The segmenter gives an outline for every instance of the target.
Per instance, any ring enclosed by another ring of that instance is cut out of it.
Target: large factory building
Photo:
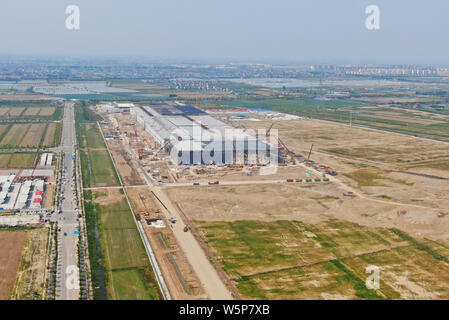
[[[184,105],[158,104],[131,108],[130,113],[139,124],[163,147],[170,153],[171,160],[178,165],[240,164],[262,163],[266,164],[270,162],[277,161],[277,149],[257,138],[255,134],[251,134],[232,127],[217,119],[212,117],[201,110],[192,106]]]

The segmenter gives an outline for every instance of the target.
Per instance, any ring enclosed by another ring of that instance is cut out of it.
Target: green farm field
[[[447,299],[449,295],[449,284],[443,280],[449,273],[449,248],[442,243],[425,240],[417,240],[405,233],[394,229],[364,227],[353,223],[331,219],[323,223],[315,224],[307,224],[297,221],[280,220],[271,222],[251,221],[216,222],[195,222],[204,240],[213,251],[226,273],[230,276],[243,298],[250,299]],[[368,276],[364,269],[372,265],[380,268],[380,288],[376,290],[367,289],[364,282]]]
[[[134,221],[132,217],[132,213],[125,198],[118,190],[104,192],[97,192],[93,193],[93,204],[87,214],[96,216],[99,234],[99,241],[101,249],[101,255],[104,260],[105,280],[105,285],[108,299],[118,300],[126,300],[131,299],[144,300],[161,299],[161,295],[155,277],[153,273],[141,239]]]
[[[60,120],[62,117],[63,111],[62,107],[58,106],[52,106],[48,105],[48,102],[19,102],[15,103],[11,102],[4,102],[0,104],[0,120],[28,121],[43,120],[47,121],[52,120]]]
[[[24,148],[53,147],[59,145],[61,136],[62,125],[59,123],[22,123],[20,124],[1,125],[0,130],[0,148],[7,149]]]
[[[0,169],[19,169],[32,168],[35,160],[35,157],[38,155],[35,153],[0,153]]]
[[[433,113],[429,111],[423,112],[411,112],[407,107],[399,108],[387,108],[353,100],[334,100],[328,101],[299,98],[277,98],[277,99],[262,97],[248,99],[236,99],[210,100],[211,107],[234,108],[264,109],[282,112],[296,115],[338,122],[349,124],[351,117],[353,125],[360,125],[383,130],[408,134],[436,139],[444,141],[449,141],[449,117],[440,116],[438,117]]]
[[[98,150],[81,151],[81,161],[83,166],[83,183],[85,187],[90,186],[111,186],[119,184],[118,179],[114,170],[112,162],[106,149]]]

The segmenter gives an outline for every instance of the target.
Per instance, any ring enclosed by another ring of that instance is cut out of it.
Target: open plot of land
[[[273,128],[278,129],[280,138],[294,151],[303,155],[307,155],[312,143],[314,144],[311,159],[334,168],[339,174],[338,178],[355,188],[359,188],[365,193],[375,197],[385,196],[394,201],[406,204],[411,204],[421,202],[422,206],[438,207],[443,210],[449,206],[445,193],[449,192],[449,178],[449,172],[447,164],[449,160],[449,143],[435,141],[375,130],[353,127],[316,120],[293,120],[291,121],[261,121],[257,122],[245,121],[245,125],[249,128],[269,127],[274,122]]]
[[[443,210],[436,207],[422,206],[418,203],[403,204],[384,197],[368,197],[363,195],[351,196],[345,196],[347,189],[337,183],[313,183],[309,184],[295,183],[285,184],[263,184],[178,187],[166,187],[167,194],[178,208],[184,212],[191,220],[212,221],[260,220],[265,221],[272,221],[282,219],[302,221],[306,223],[319,223],[331,217],[348,221],[363,225],[389,228],[398,227],[407,232],[436,239],[448,239],[449,217]]]
[[[40,116],[49,116],[53,115],[56,109],[55,107],[42,107],[44,108],[40,108],[39,115]]]
[[[40,146],[47,147],[51,147],[59,144],[59,139],[61,135],[61,123],[34,123],[32,124],[16,124],[1,126],[0,129],[0,138],[1,136],[0,146],[4,148],[36,148]]]
[[[84,131],[85,135],[84,135],[82,140],[82,144],[84,147],[93,148],[105,148],[103,137],[102,137],[97,124],[95,123],[86,123],[84,126]]]
[[[41,109],[37,107],[33,108],[27,108],[23,114],[25,116],[34,116],[38,114],[39,114]]]
[[[113,166],[108,153],[107,150],[93,150],[88,152],[88,157],[91,170],[92,186],[106,186],[117,185],[118,181],[116,175],[114,171]]]
[[[49,230],[45,227],[27,230],[27,237],[20,265],[15,284],[14,290],[12,295],[12,299],[25,300],[40,299],[44,296],[45,276],[46,268]]]
[[[11,126],[11,127],[7,132],[6,134],[0,142],[0,147],[15,147],[19,146],[23,138],[27,132],[28,128],[31,125],[27,124],[15,124]]]
[[[449,157],[449,144],[440,142],[421,139],[385,132],[354,127],[316,120],[292,120],[288,121],[258,121],[258,122],[246,121],[242,122],[249,128],[267,128],[274,122],[273,128],[279,130],[279,135],[282,139],[292,150],[306,154],[310,148],[313,142],[315,146],[315,151],[319,151],[355,159],[359,158],[365,160],[392,164],[417,161],[418,160],[435,159]]]
[[[105,268],[108,274],[107,279],[107,289],[108,297],[112,299],[159,299],[161,296],[148,259],[135,223],[132,217],[132,213],[123,195],[117,190],[105,190],[105,192],[98,192],[94,193],[95,211],[97,215],[99,226],[101,245],[104,257],[105,264]],[[111,196],[116,200],[111,202]],[[109,200],[104,204],[105,198]]]
[[[62,107],[48,106],[48,104],[37,102],[30,102],[32,101],[24,102],[25,101],[19,102],[11,101],[11,103],[6,103],[7,106],[0,106],[0,116],[1,120],[25,120],[27,121],[36,119],[51,120],[60,120],[62,113]],[[0,99],[1,101],[1,94]]]
[[[47,127],[44,138],[43,142],[43,146],[49,146],[58,145],[60,141],[59,140],[61,133],[61,125],[57,123],[49,123]]]
[[[46,128],[46,124],[32,124],[26,129],[28,129],[26,134],[23,138],[19,146],[22,147],[37,147],[39,146]]]
[[[8,231],[0,231],[0,243],[2,244],[0,247],[0,300],[9,299],[13,288],[22,254],[22,250],[26,237],[26,232]]]
[[[10,108],[8,112],[8,115],[11,117],[16,117],[21,115],[25,109],[26,108],[20,107],[16,107],[14,108]]]
[[[12,155],[13,154],[0,154],[0,168],[8,168],[8,164],[10,159]]]
[[[33,165],[35,158],[37,154],[31,153],[13,153],[11,157],[8,164],[8,167],[21,169],[22,168],[29,168],[33,167]]]
[[[449,283],[444,280],[449,272],[449,260],[434,249],[425,240],[419,241],[396,229],[383,229],[359,226],[355,224],[332,219],[318,224],[307,224],[297,221],[257,222],[253,221],[217,222],[195,222],[207,244],[211,247],[225,270],[232,278],[243,298],[274,299],[381,299],[446,299],[449,294]],[[365,285],[365,280],[368,276],[364,269],[372,265],[380,267],[380,290],[368,290]],[[432,244],[440,248],[441,244]]]
[[[22,169],[29,168],[33,167],[34,159],[35,161],[36,154],[32,153],[0,153],[0,169]]]

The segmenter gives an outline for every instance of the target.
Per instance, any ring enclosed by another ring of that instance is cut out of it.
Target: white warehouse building
[[[238,164],[267,163],[271,155],[272,159],[278,160],[277,147],[272,147],[268,144],[257,139],[256,135],[248,133],[240,129],[236,129],[212,117],[201,110],[192,106],[182,105],[158,104],[131,108],[130,113],[137,123],[141,125],[153,138],[160,146],[165,148],[170,154],[171,160],[178,165]]]

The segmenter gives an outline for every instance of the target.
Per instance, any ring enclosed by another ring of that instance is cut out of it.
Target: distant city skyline
[[[20,55],[25,56],[76,57],[119,57],[144,58],[156,60],[193,62],[235,62],[341,64],[348,63],[449,65],[449,20],[446,16],[449,11],[449,2],[442,0],[421,1],[417,0],[350,0],[334,1],[330,0],[312,1],[291,0],[271,1],[262,0],[239,1],[235,0],[221,1],[198,0],[194,2],[181,1],[145,0],[124,1],[120,0],[68,0],[18,0],[0,3],[0,27],[2,38],[0,46],[0,57]],[[367,30],[365,26],[365,8],[369,5],[377,5],[380,9],[380,30]],[[65,10],[68,5],[77,5],[80,9],[80,30],[68,30],[65,26],[66,15]]]

